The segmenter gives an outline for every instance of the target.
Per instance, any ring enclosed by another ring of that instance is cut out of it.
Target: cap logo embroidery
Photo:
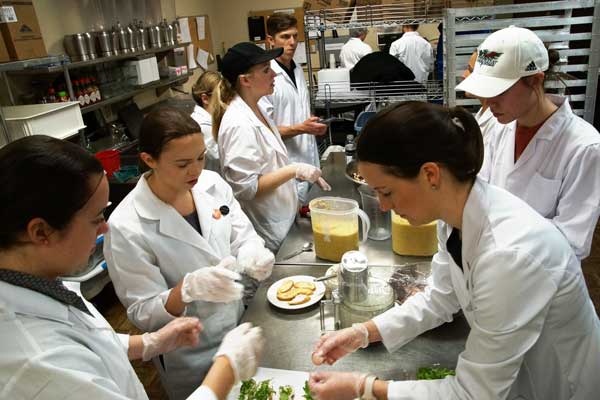
[[[495,66],[498,61],[499,57],[504,53],[501,53],[484,49],[480,50],[479,50],[478,54],[477,61],[480,65],[491,66],[491,67]]]
[[[528,71],[534,71],[538,70],[538,68],[534,61],[531,61],[527,66],[525,70]]]

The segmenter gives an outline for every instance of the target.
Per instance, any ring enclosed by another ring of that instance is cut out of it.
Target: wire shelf
[[[363,83],[335,82],[320,83],[312,89],[311,95],[315,102],[315,105],[336,104],[349,104],[375,102],[385,102],[389,103],[412,100],[430,102],[438,102],[443,101],[444,95],[443,82],[432,80],[421,84],[412,81],[372,82]]]

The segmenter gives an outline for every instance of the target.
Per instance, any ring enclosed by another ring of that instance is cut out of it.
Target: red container
[[[101,151],[95,154],[95,156],[101,163],[107,175],[107,177],[111,177],[114,172],[120,170],[120,152],[116,150],[104,150],[106,151]]]

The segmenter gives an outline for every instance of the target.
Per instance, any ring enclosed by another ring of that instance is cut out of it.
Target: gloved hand
[[[199,344],[199,334],[202,328],[200,321],[196,318],[192,317],[181,317],[173,320],[157,331],[150,333],[144,333],[142,336],[143,347],[142,354],[143,361],[147,361],[158,355],[172,351],[180,347],[187,346],[194,347]]]
[[[243,294],[243,285],[234,281],[242,279],[239,273],[226,269],[236,262],[235,257],[229,256],[223,259],[217,266],[201,268],[184,276],[181,292],[182,300],[187,303],[197,300],[212,302],[220,302],[225,303],[241,299]]]
[[[264,338],[260,327],[254,327],[249,323],[243,323],[226,334],[222,342],[213,359],[213,361],[219,356],[226,356],[229,360],[233,370],[235,379],[235,384],[242,380],[246,380],[255,375],[264,346]]]
[[[369,345],[368,330],[364,324],[354,323],[352,327],[329,333],[322,336],[313,351],[312,360],[315,365],[320,365],[324,363],[331,365],[344,356],[355,351],[359,348],[365,348]]]
[[[345,372],[319,371],[310,374],[308,383],[310,391],[315,399],[324,400],[347,400],[360,398],[362,394],[361,389],[364,385],[367,374],[355,372]]]
[[[315,183],[321,176],[321,170],[313,165],[305,163],[294,163],[292,164],[295,168],[295,178],[301,181],[307,181],[311,183]]]
[[[320,176],[316,183],[320,186],[323,191],[331,191],[332,189],[330,185],[321,177]]]
[[[241,247],[238,252],[237,259],[237,264],[243,267],[242,272],[259,281],[263,281],[271,275],[272,270],[275,260],[274,254],[259,243],[250,244],[250,243]]]

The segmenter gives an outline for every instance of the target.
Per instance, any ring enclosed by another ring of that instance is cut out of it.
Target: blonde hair
[[[206,71],[200,76],[192,88],[192,96],[194,100],[199,106],[203,107],[202,94],[206,94],[210,97],[215,88],[220,82],[223,78],[221,74],[217,72],[211,71]]]
[[[218,142],[218,133],[223,116],[229,104],[237,94],[235,88],[226,80],[228,79],[221,78],[220,82],[213,90],[213,94],[211,97],[210,104],[212,112],[212,135],[216,142]]]

